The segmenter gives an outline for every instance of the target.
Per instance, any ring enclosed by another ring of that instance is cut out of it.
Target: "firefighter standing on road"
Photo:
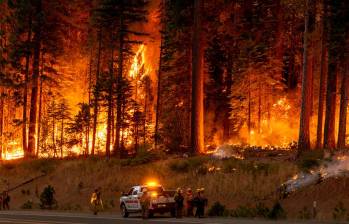
[[[3,209],[5,210],[9,210],[10,208],[9,204],[10,202],[10,197],[7,191],[4,191],[2,195],[2,201]]]
[[[193,203],[193,196],[192,189],[190,188],[188,188],[186,194],[186,211],[187,209],[186,213],[188,217],[190,217],[194,216],[193,211],[194,206]]]
[[[182,192],[183,191],[179,188],[178,188],[174,198],[175,202],[176,214],[176,218],[182,218],[183,209],[184,205],[184,198]]]
[[[149,213],[150,201],[151,201],[150,196],[146,188],[145,187],[142,191],[142,195],[140,199],[141,206],[142,210],[142,217],[143,219],[147,219],[149,217]]]
[[[197,190],[197,195],[194,199],[195,207],[196,205],[196,210],[195,217],[202,218],[204,217],[205,212],[205,208],[207,205],[207,200],[204,196],[204,188],[202,188]]]
[[[99,208],[103,209],[103,203],[101,197],[101,190],[99,187],[98,189],[94,189],[96,190],[92,193],[90,202],[92,206],[92,208],[94,215],[97,215],[99,210],[101,209]]]

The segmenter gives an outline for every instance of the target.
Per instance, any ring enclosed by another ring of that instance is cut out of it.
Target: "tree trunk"
[[[113,39],[114,41],[113,35],[113,31],[111,31],[111,58],[109,72],[109,76],[110,80],[108,84],[108,108],[107,127],[106,146],[106,156],[109,160],[110,156],[111,134],[112,130],[112,126],[113,118],[112,119],[113,111],[113,93],[114,73],[114,67],[113,69],[114,63],[114,48]]]
[[[233,69],[231,56],[229,55],[227,64],[226,73],[226,81],[225,79],[226,87],[226,99],[227,101],[225,110],[224,114],[223,123],[223,143],[227,143],[229,141],[230,137],[230,104],[229,104],[231,92],[232,84],[232,69]]]
[[[63,158],[63,153],[64,137],[64,117],[62,117],[61,122],[61,134],[60,139],[61,137],[60,141],[61,145],[60,150],[61,158]],[[64,109],[62,109],[62,116],[64,116]]]
[[[346,145],[346,126],[347,116],[348,96],[348,92],[349,80],[348,76],[349,74],[349,70],[348,72],[349,67],[347,64],[346,67],[346,71],[342,71],[342,75],[341,92],[340,106],[339,125],[338,133],[337,148],[340,149],[344,149]]]
[[[285,15],[283,7],[281,1],[283,0],[278,0],[276,1],[277,21],[277,27],[275,51],[275,55],[276,59],[280,61],[280,65],[281,69],[283,65],[283,59],[285,47],[284,48],[285,40],[285,32],[284,15]]]
[[[53,112],[52,119],[52,142],[54,153],[54,158],[56,158],[57,154],[56,148],[55,135],[55,115],[56,117],[55,112],[55,102],[53,98],[52,107]]]
[[[310,27],[310,23],[312,12],[312,8],[311,4],[315,4],[313,0],[307,0],[306,8],[305,21],[304,41],[303,64],[302,90],[302,99],[301,106],[300,125],[299,134],[298,147],[299,153],[305,150],[310,149],[310,135],[309,131],[311,111],[312,110],[311,106],[312,94],[311,92],[313,83],[312,84],[313,76],[312,72],[308,70],[309,68],[308,62],[309,50],[310,34],[311,32]]]
[[[91,100],[92,82],[92,48],[91,51],[90,57],[89,74],[89,85],[88,102],[88,118],[87,122],[86,139],[85,154],[86,158],[89,154],[89,148],[90,144],[89,141],[90,137],[91,115]]]
[[[321,62],[320,75],[319,94],[318,105],[319,103],[318,110],[317,130],[316,147],[317,149],[322,148],[322,142],[323,126],[323,122],[324,104],[326,87],[327,65],[327,50],[326,43],[327,43],[325,26],[326,20],[326,10],[324,0],[323,3],[323,11],[321,33],[322,31],[321,38]]]
[[[248,118],[247,122],[248,130],[248,144],[251,144],[251,87],[250,74],[248,71]]]
[[[123,78],[123,58],[124,38],[124,34],[122,30],[124,26],[124,23],[123,6],[121,2],[120,10],[121,14],[120,15],[119,25],[120,29],[119,34],[118,65],[117,87],[117,101],[116,128],[115,138],[114,149],[114,154],[119,153],[121,158],[123,153],[120,146],[121,146],[121,142],[120,135],[122,119],[122,99],[121,86]]]
[[[44,71],[44,58],[42,53],[42,67],[40,79],[39,94],[39,108],[38,125],[37,143],[36,157],[40,156],[39,155],[40,147],[40,138],[41,128],[42,104],[43,86],[43,79],[42,79]]]
[[[205,151],[204,146],[204,88],[203,65],[203,49],[201,29],[201,20],[202,0],[194,0],[194,27],[192,49],[192,102],[191,125],[191,137],[192,153],[202,153]]]
[[[89,73],[89,84],[88,101],[88,115],[86,135],[86,141],[85,156],[87,157],[89,154],[89,150],[90,128],[90,121],[91,117],[90,114],[91,100],[92,82],[92,48],[91,49],[90,56]]]
[[[163,32],[160,32],[161,37],[160,48],[159,64],[158,66],[157,89],[156,108],[155,126],[154,135],[154,147],[156,151],[159,141],[159,122],[160,118],[161,98],[161,91],[162,71],[163,56],[164,46],[164,37]],[[163,13],[165,14],[166,2],[166,0],[162,0]],[[164,31],[166,27],[166,25],[164,21],[162,25],[162,30]]]
[[[335,140],[335,126],[336,106],[336,102],[337,80],[337,61],[336,54],[337,54],[336,50],[329,47],[328,60],[328,75],[327,79],[326,102],[325,124],[324,129],[324,148],[329,149],[334,149],[336,145]],[[329,27],[327,27],[329,34],[330,39],[328,40],[330,45],[333,38],[331,38],[333,31],[331,31],[333,23],[333,16],[331,12],[333,11],[332,6],[327,5],[327,0],[325,7],[328,7],[328,12],[330,19]],[[332,0],[330,4],[333,4]]]
[[[3,149],[4,143],[3,131],[4,129],[4,92],[2,87],[0,87],[1,91],[0,92],[0,158],[1,160],[2,156],[4,148]]]
[[[43,87],[43,80],[40,80],[40,89],[39,106],[39,111],[38,126],[38,130],[37,143],[37,147],[36,156],[38,157],[40,153],[40,140],[41,124],[42,108],[42,103]]]
[[[261,124],[262,108],[262,96],[261,81],[259,77],[258,80],[258,133],[260,136],[261,132]]]
[[[96,81],[95,95],[94,104],[93,124],[92,146],[91,153],[92,157],[94,154],[95,150],[96,136],[97,130],[98,112],[99,91],[99,83],[100,63],[101,53],[102,35],[102,30],[101,27],[98,33],[98,49],[97,62]]]
[[[31,100],[30,112],[29,131],[28,151],[24,153],[26,158],[33,157],[36,150],[36,138],[35,140],[37,129],[37,111],[38,87],[40,67],[41,40],[41,24],[42,4],[41,0],[35,0],[35,16],[36,24],[34,27],[34,33],[33,44],[34,48],[33,63],[32,87]]]
[[[3,148],[4,143],[3,140],[3,124],[4,118],[3,111],[4,104],[3,95],[3,87],[0,86],[0,160],[2,160]],[[3,57],[5,45],[4,42],[4,36],[0,36],[0,61],[2,61],[4,56]],[[4,64],[0,63],[0,74],[3,70],[3,65]],[[1,25],[0,28],[2,30],[4,30],[3,25],[4,24],[0,24]]]
[[[158,74],[157,81],[157,93],[156,112],[155,123],[154,142],[154,147],[156,151],[159,141],[159,122],[160,118],[161,96],[161,83],[162,75],[161,77],[162,70],[161,72],[162,66],[162,60],[163,44],[163,40],[161,40],[160,53],[160,57]]]
[[[27,109],[28,91],[28,87],[30,68],[29,70],[30,60],[30,54],[31,49],[30,49],[29,45],[31,41],[32,31],[32,18],[30,14],[29,18],[28,31],[27,38],[26,55],[25,70],[25,74],[23,100],[23,111],[22,118],[23,122],[22,129],[22,143],[23,151],[26,152],[28,151],[27,147]]]

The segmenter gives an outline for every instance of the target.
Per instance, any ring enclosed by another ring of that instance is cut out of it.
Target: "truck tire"
[[[171,209],[170,213],[171,215],[171,217],[176,217],[176,210],[175,209]]]
[[[149,212],[148,217],[149,218],[153,218],[154,217],[154,213],[153,212]]]
[[[120,207],[122,217],[125,218],[126,218],[130,215],[129,214],[125,205],[126,204],[122,204]]]

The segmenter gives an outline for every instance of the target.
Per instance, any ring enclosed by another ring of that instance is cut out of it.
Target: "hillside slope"
[[[173,157],[144,164],[138,161],[121,161],[114,159],[107,161],[103,159],[40,160],[32,161],[16,161],[3,163],[0,168],[0,188],[12,187],[30,178],[40,174],[44,171],[48,173],[45,177],[11,192],[11,205],[13,209],[20,209],[24,203],[29,200],[34,203],[33,209],[39,209],[39,196],[45,186],[50,185],[55,188],[59,210],[80,211],[89,211],[89,198],[92,191],[98,187],[102,187],[102,194],[107,212],[118,212],[118,199],[122,191],[126,191],[133,185],[144,183],[149,180],[156,180],[166,188],[171,189],[191,187],[193,189],[204,187],[211,206],[217,200],[231,210],[239,206],[254,206],[258,203],[262,203],[269,207],[276,201],[276,194],[271,194],[285,181],[298,172],[297,166],[288,160],[271,158],[255,160],[238,160],[234,159],[216,160],[209,157],[177,158]],[[305,205],[310,210],[314,199],[318,202],[320,219],[328,219],[332,217],[333,209],[341,200],[345,205],[349,205],[349,196],[348,192],[349,178],[344,178],[337,179],[330,179],[320,184],[309,187],[293,194],[281,203],[290,218],[299,218],[299,212],[304,210]]]

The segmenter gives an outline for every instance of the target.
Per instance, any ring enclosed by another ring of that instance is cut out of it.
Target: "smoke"
[[[218,147],[213,151],[211,153],[214,158],[221,159],[233,158],[238,159],[244,159],[243,152],[243,150],[241,150],[241,147],[234,147],[234,145],[230,145],[226,144]]]
[[[339,156],[335,156],[330,160],[323,163],[317,170],[313,170],[309,172],[302,172],[296,175],[291,179],[286,182],[281,186],[283,193],[288,194],[308,186],[319,183],[329,178],[335,178],[344,176],[348,175],[349,171],[349,155],[343,155]]]

